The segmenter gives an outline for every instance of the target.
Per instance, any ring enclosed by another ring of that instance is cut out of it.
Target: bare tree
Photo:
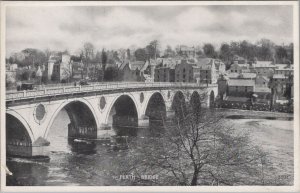
[[[213,110],[203,108],[201,113],[196,113],[191,110],[184,114],[184,118],[176,119],[175,124],[164,122],[164,130],[161,130],[161,135],[153,137],[138,138],[128,143],[129,149],[129,155],[124,158],[121,173],[129,174],[133,173],[135,176],[135,183],[140,184],[163,185],[243,185],[262,184],[262,165],[265,155],[258,147],[251,145],[249,136],[247,132],[235,130],[232,126],[224,123],[224,117],[222,113],[217,113]],[[143,180],[142,174],[159,175],[159,180]]]

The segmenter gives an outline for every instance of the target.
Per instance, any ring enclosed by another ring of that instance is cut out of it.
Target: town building
[[[194,60],[192,60],[182,59],[179,64],[176,65],[175,70],[175,82],[198,82],[196,81],[197,77],[199,80],[200,76],[200,68],[196,66],[196,64]]]
[[[247,59],[246,59],[243,57],[236,55],[234,55],[233,58],[233,63],[242,64],[247,64]]]
[[[230,79],[248,79],[253,80],[257,77],[256,73],[231,73],[227,74],[227,77]]]
[[[286,76],[289,76],[294,74],[294,66],[291,64],[275,64],[276,68],[275,70],[275,74],[282,74]]]
[[[156,66],[155,70],[154,81],[157,82],[175,82],[175,74],[176,60],[175,60],[171,58],[163,58],[162,60],[158,60],[161,62]]]
[[[234,61],[234,62],[230,67],[229,71],[231,72],[229,73],[249,73],[250,71],[249,66],[248,68],[248,64],[243,64],[245,63],[239,64],[238,61]]]
[[[285,84],[287,79],[289,78],[283,74],[274,74],[271,80],[272,81],[274,81],[278,84]]]
[[[209,58],[199,58],[197,62],[197,66],[199,67],[200,73],[200,83],[210,84],[214,84],[217,83],[217,82],[219,75],[225,73],[225,65],[220,60]],[[218,64],[220,70],[217,70],[216,64]]]
[[[144,81],[149,82],[154,81],[154,73],[155,64],[149,61],[133,61],[125,60],[120,66],[118,70],[118,76],[120,81]],[[152,73],[153,75],[151,75],[151,71]]]
[[[47,69],[48,73],[48,79],[57,82],[69,82],[72,75],[72,69],[71,56],[68,54],[63,54],[55,53],[57,54],[53,54],[49,57]]]
[[[48,80],[58,79],[60,73],[59,70],[59,65],[58,65],[61,61],[61,57],[57,54],[52,54],[49,58],[47,68],[48,76]]]
[[[253,94],[253,93],[255,89],[255,80],[237,79],[229,79],[228,82],[228,86],[227,95],[230,96],[245,97],[249,97],[249,95]]]
[[[72,57],[71,61],[72,71],[72,80],[74,81],[78,81],[84,78],[84,65],[80,57]]]
[[[254,73],[258,73],[256,74],[259,75],[265,76],[269,78],[275,73],[275,69],[277,68],[273,63],[272,61],[256,61],[249,65],[250,72]]]

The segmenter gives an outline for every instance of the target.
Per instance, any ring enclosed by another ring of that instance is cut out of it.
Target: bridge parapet
[[[140,88],[138,89],[149,88],[201,88],[214,87],[218,85],[211,85],[207,86],[206,84],[190,83],[175,83],[155,82],[151,83],[137,82],[119,82],[117,83],[113,83],[105,84],[101,83],[82,86],[69,86],[65,87],[53,88],[53,87],[27,91],[26,90],[22,91],[6,93],[6,101],[26,99],[49,96],[58,95],[70,94],[79,93],[86,93],[98,91],[105,91],[123,89],[135,89]]]

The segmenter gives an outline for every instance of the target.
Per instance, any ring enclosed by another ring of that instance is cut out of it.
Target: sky
[[[36,7],[8,6],[6,10],[6,54],[9,55],[14,52],[18,52],[26,48],[51,49],[49,50],[63,51],[67,49],[70,53],[76,53],[83,47],[84,42],[91,42],[97,50],[108,49],[115,49],[133,47],[144,47],[151,41],[155,39],[159,40],[162,49],[167,45],[175,46],[181,44],[192,46],[202,45],[205,43],[212,43],[217,47],[224,42],[247,40],[254,43],[261,38],[267,38],[278,44],[290,44],[293,40],[293,6],[285,5],[200,5],[198,6],[85,6]]]

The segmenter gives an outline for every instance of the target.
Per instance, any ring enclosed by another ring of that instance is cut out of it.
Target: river
[[[12,176],[7,176],[7,186],[18,186],[22,185],[31,186],[71,186],[75,185],[86,186],[98,186],[127,185],[125,184],[119,184],[111,175],[111,171],[116,174],[118,168],[114,160],[127,154],[126,148],[122,148],[128,138],[120,137],[121,140],[93,140],[88,147],[74,147],[68,143],[67,132],[67,127],[69,120],[67,113],[62,110],[57,117],[49,133],[48,139],[50,142],[50,153],[48,161],[42,161],[31,159],[7,157],[7,166],[13,174]],[[242,126],[252,129],[252,136],[256,143],[263,146],[268,150],[274,153],[276,161],[281,163],[280,167],[284,168],[283,174],[291,174],[293,171],[293,120],[277,120],[244,118],[242,119],[233,119],[229,120],[238,128]],[[134,130],[126,130],[128,136],[133,135]],[[138,135],[143,136],[144,130],[139,130]],[[280,151],[282,154],[278,155],[275,153]],[[122,160],[118,164],[122,165]]]

